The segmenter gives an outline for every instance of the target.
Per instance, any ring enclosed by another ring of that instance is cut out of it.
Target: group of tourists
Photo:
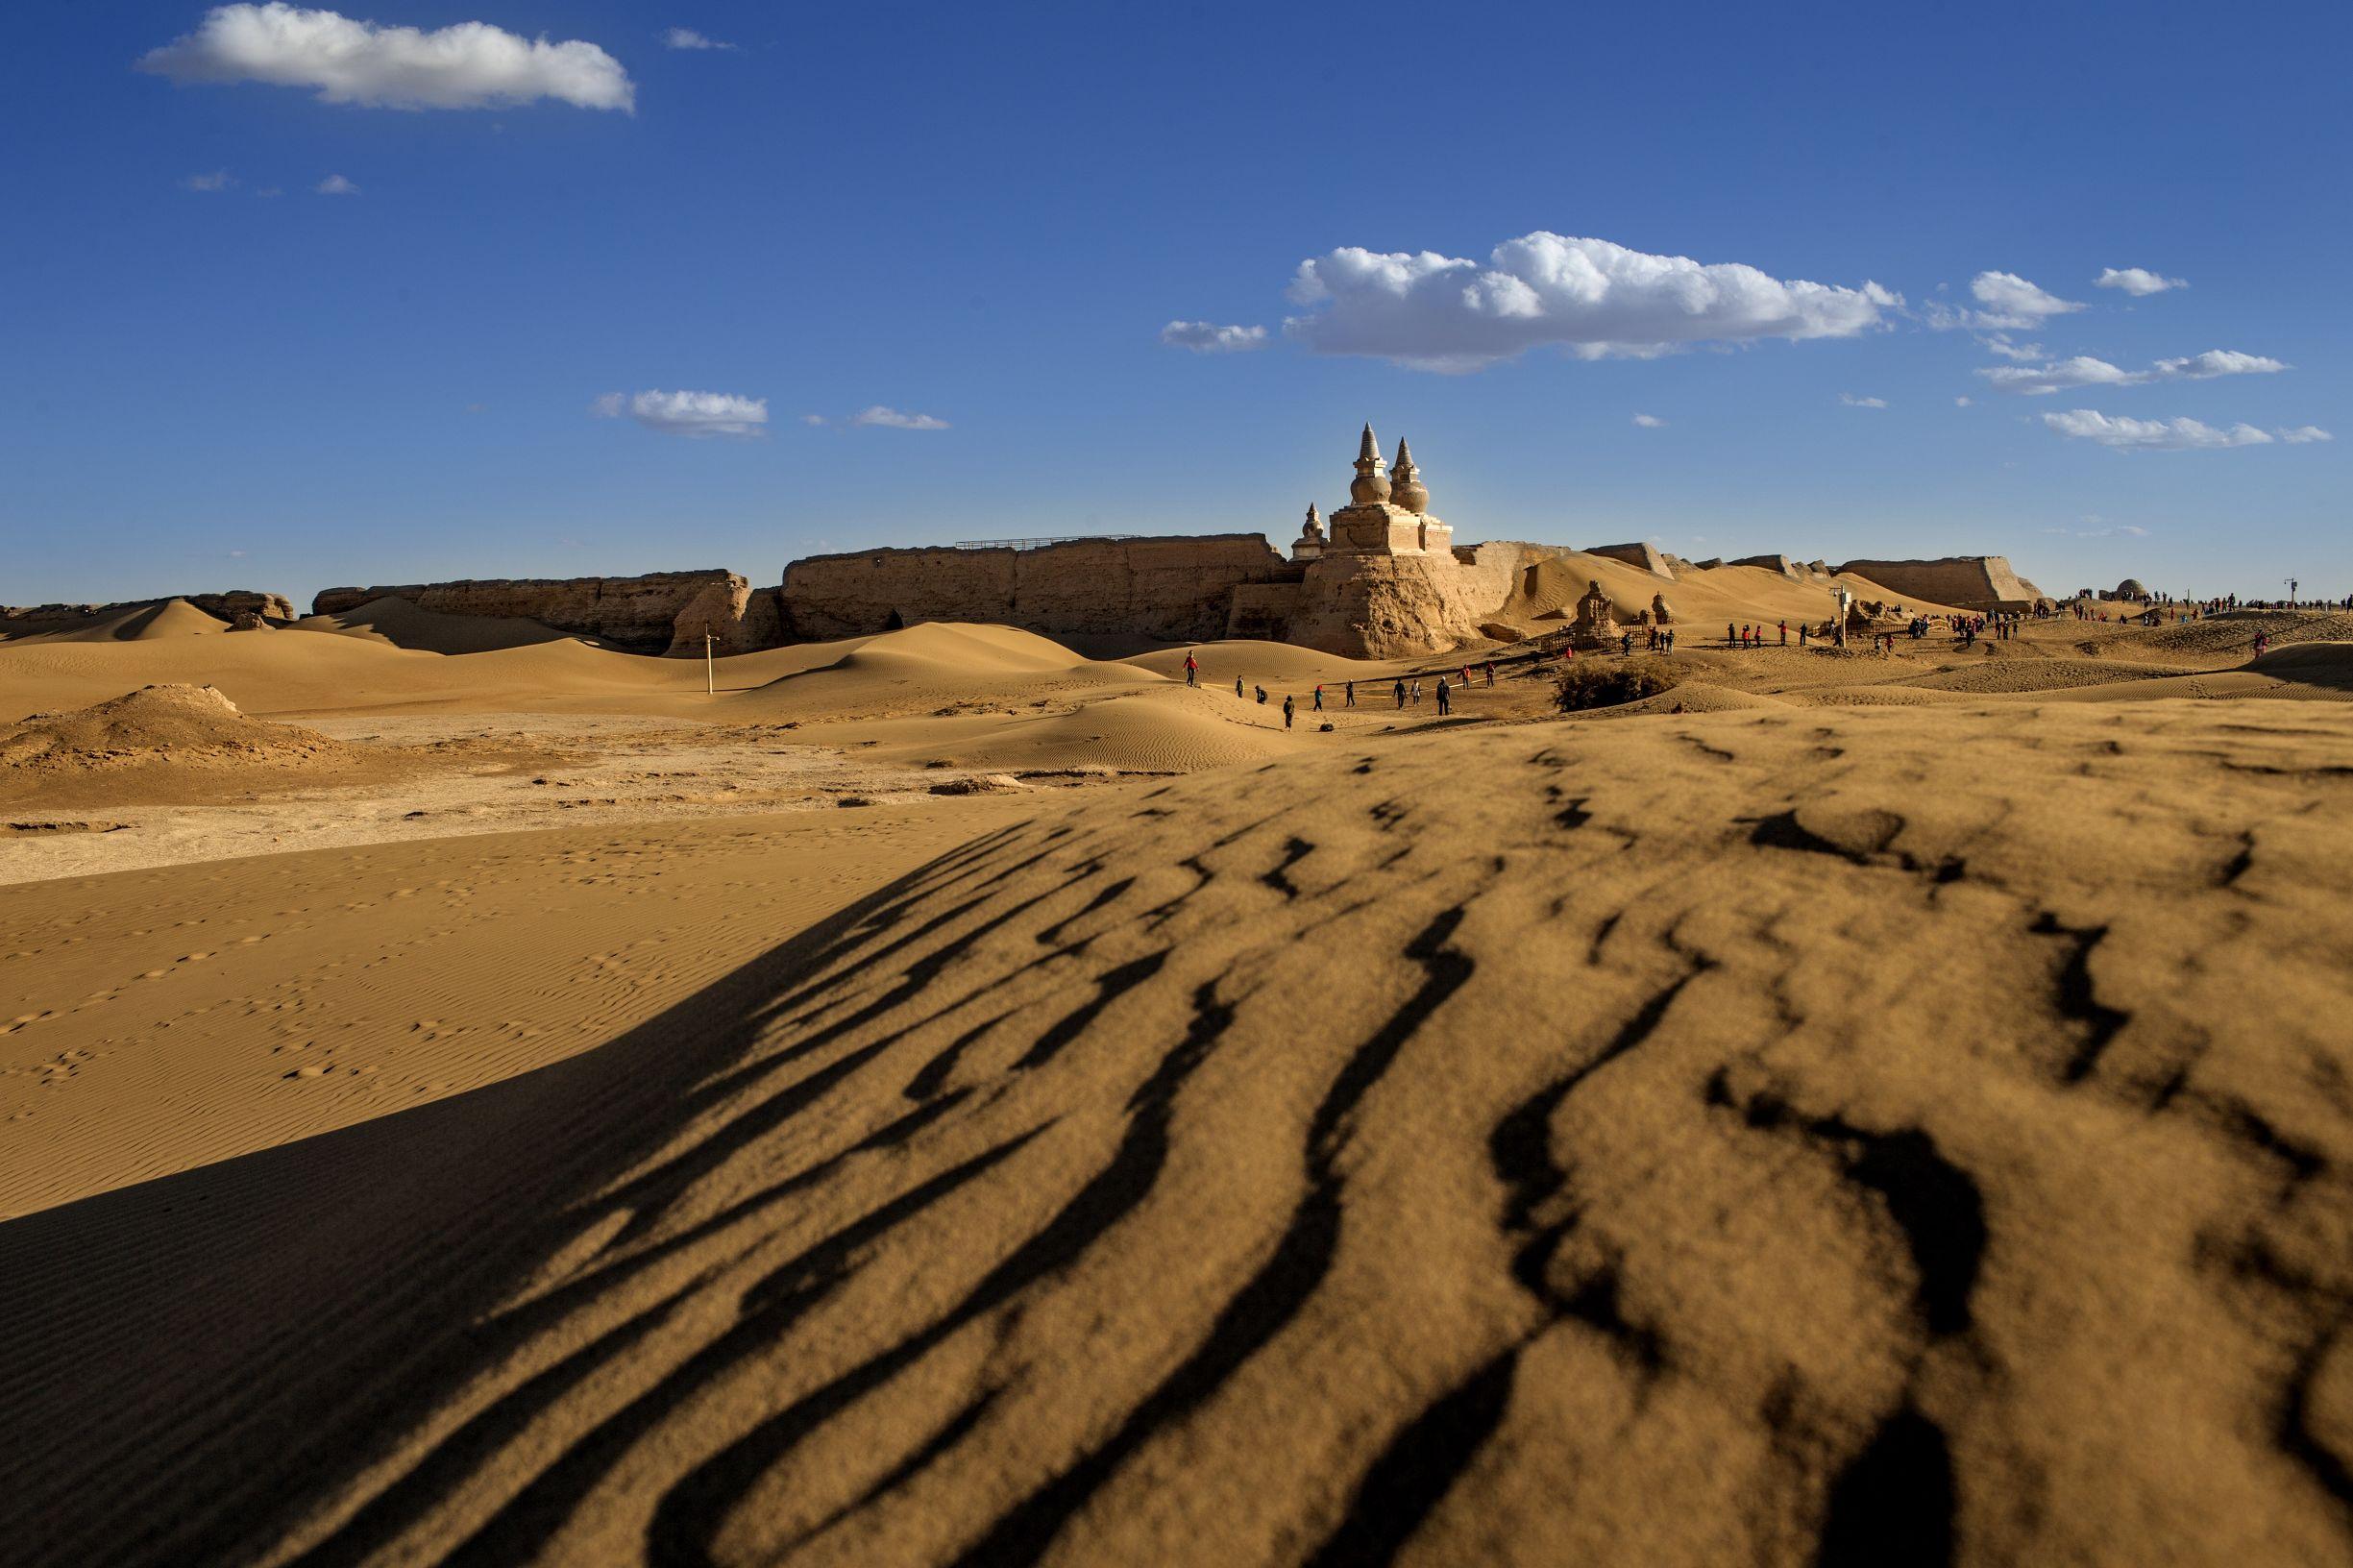
[[[1728,623],[1726,644],[1748,650],[1766,646],[1769,628],[1761,625],[1735,625]],[[1789,646],[1789,627],[1785,619],[1769,629],[1777,634],[1777,646]]]

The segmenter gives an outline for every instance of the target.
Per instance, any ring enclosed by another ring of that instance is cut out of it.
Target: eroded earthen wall
[[[1277,580],[1287,565],[1260,533],[1075,541],[1032,549],[889,549],[805,558],[787,566],[782,594],[784,619],[791,635],[809,640],[863,635],[921,622],[968,621],[1017,625],[1047,635],[1134,635],[1174,641],[1224,636],[1233,590],[1239,584]]]
[[[717,652],[733,653],[775,646],[782,638],[774,599],[766,591],[751,589],[746,577],[722,568],[648,574],[640,576],[554,579],[463,579],[438,583],[327,588],[314,597],[313,614],[342,613],[380,598],[399,598],[436,613],[530,619],[558,629],[599,639],[629,651],[685,656],[702,652],[702,627],[708,624]]]
[[[1903,598],[1979,611],[2025,609],[2044,595],[2036,586],[2018,576],[2005,557],[1998,556],[1950,557],[1928,560],[1852,560],[1840,565],[1838,573],[1861,576]]]

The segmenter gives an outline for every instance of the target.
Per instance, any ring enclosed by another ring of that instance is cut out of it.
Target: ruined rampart
[[[1584,547],[1582,552],[1616,560],[1670,580],[1674,579],[1675,574],[1669,557],[1646,541]]]
[[[869,634],[926,621],[997,622],[1050,635],[1114,634],[1172,640],[1211,639],[1225,635],[1236,586],[1283,578],[1287,565],[1260,533],[1078,540],[1020,551],[1010,547],[886,549],[803,558],[788,565],[781,593],[785,626],[795,638],[817,640]]]
[[[381,598],[398,598],[435,613],[530,619],[557,629],[592,637],[631,652],[699,656],[706,625],[719,653],[734,653],[776,646],[784,638],[772,591],[752,589],[744,576],[719,568],[650,574],[641,576],[553,579],[463,579],[438,583],[330,588],[314,598],[313,614],[337,614]]]
[[[1838,567],[1839,574],[1860,576],[1904,598],[1977,611],[2015,611],[2028,609],[2045,596],[2039,588],[2017,575],[2005,557],[1996,555],[1949,557],[1926,560],[1851,560]]]

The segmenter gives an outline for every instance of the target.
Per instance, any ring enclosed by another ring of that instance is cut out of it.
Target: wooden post
[[[715,696],[715,668],[713,652],[713,640],[706,622],[703,629],[706,656],[706,695]]]

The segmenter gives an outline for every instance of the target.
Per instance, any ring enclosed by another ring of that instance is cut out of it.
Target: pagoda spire
[[[1350,487],[1352,502],[1359,506],[1383,504],[1388,501],[1391,487],[1382,459],[1376,436],[1368,421],[1363,428],[1358,456],[1355,462],[1356,477]]]
[[[1401,508],[1417,514],[1426,512],[1429,500],[1428,490],[1420,483],[1418,467],[1412,458],[1407,442],[1401,437],[1393,472],[1392,502]]]

